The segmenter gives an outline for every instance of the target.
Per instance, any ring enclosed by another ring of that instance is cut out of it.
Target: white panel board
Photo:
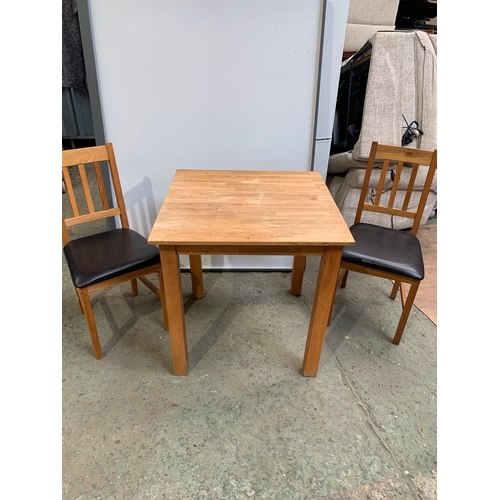
[[[147,237],[177,168],[228,169],[307,170],[311,165],[322,7],[322,0],[188,0],[89,0],[89,7],[98,81],[106,140],[113,141],[132,227]]]

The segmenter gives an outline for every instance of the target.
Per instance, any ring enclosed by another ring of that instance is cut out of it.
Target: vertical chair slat
[[[430,165],[429,165],[426,179],[415,217],[415,222],[412,228],[411,233],[416,235],[417,233],[429,192],[430,192],[432,183],[437,166],[437,152],[435,151]]]
[[[366,167],[366,174],[364,178],[360,194],[360,201],[357,208],[354,223],[359,223],[361,219],[362,212],[367,206],[367,197],[369,182],[373,169],[373,165],[377,148],[377,144],[372,142],[372,146],[370,152],[369,159],[368,163]]]
[[[69,198],[72,211],[74,216],[76,217],[80,215],[76,199],[75,194],[68,167],[63,167],[62,171],[66,187],[66,190]]]
[[[387,173],[389,164],[389,160],[384,160],[380,176],[376,195],[374,203],[375,205],[379,205],[380,203],[381,197],[383,190],[383,186],[384,186]]]
[[[109,209],[109,205],[108,200],[106,193],[102,174],[101,167],[99,162],[94,162],[94,166],[96,174],[97,182],[101,200],[104,211],[105,210]]]
[[[418,170],[420,165],[416,163],[415,162],[410,178],[407,190],[406,191],[406,195],[403,204],[403,210],[408,210],[409,205],[410,201],[411,195],[412,194]]]
[[[389,202],[387,206],[393,209],[395,201],[399,183],[402,174],[403,166],[403,161],[402,163],[401,161],[397,163],[396,171],[395,175],[391,189],[391,194]]]
[[[113,180],[114,189],[117,203],[120,210],[120,215],[121,223],[123,228],[129,228],[128,218],[119,176],[113,149],[108,143],[106,146],[108,150],[109,162],[109,167],[111,176]]]
[[[63,245],[65,245],[70,242],[70,237],[68,232],[64,218],[64,215],[62,218],[62,237]]]
[[[95,209],[93,203],[92,196],[90,191],[88,179],[86,174],[85,165],[81,163],[77,165],[78,167],[83,188],[88,209],[89,209],[89,213],[94,213]]]

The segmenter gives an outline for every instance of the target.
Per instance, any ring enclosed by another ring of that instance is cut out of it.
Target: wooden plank
[[[103,281],[87,287],[89,293],[108,288],[122,283],[128,281],[132,280],[141,276],[153,273],[159,271],[160,267],[159,263],[147,268],[143,268],[133,272]]]
[[[95,212],[90,214],[86,214],[75,217],[65,219],[65,222],[68,227],[83,223],[97,220],[113,216],[120,215],[120,210],[117,208],[113,208],[106,211]]]
[[[105,189],[104,181],[103,179],[101,167],[99,162],[94,162],[94,167],[96,175],[97,183],[103,209],[105,210],[109,209],[109,205]]]
[[[403,148],[382,144],[378,144],[377,151],[381,158],[385,158],[387,157],[395,161],[399,161],[429,165],[432,159],[433,151],[422,150],[414,148]]]
[[[179,259],[174,246],[160,247],[161,268],[164,291],[164,296],[170,332],[170,337],[174,374],[184,376],[188,374],[188,350],[187,346],[185,320]]]
[[[101,161],[108,160],[108,153],[107,149],[105,145],[100,146],[85,148],[80,148],[62,151],[62,163],[63,167],[66,166],[76,165],[79,163],[93,163],[96,161]]]
[[[400,209],[396,208],[392,208],[385,206],[379,206],[375,205],[365,204],[364,206],[364,210],[367,211],[380,213],[392,215],[406,218],[411,219],[415,219],[417,212],[407,211]]]
[[[177,254],[200,255],[274,255],[280,256],[293,255],[305,256],[310,255],[320,255],[324,254],[326,246],[311,246],[305,247],[301,246],[277,245],[273,246],[269,245],[265,246],[261,245],[252,246],[244,245],[205,245],[183,245],[177,246]]]
[[[322,258],[318,275],[314,301],[312,309],[308,335],[307,339],[302,368],[302,372],[304,376],[316,376],[318,370],[326,329],[329,319],[330,312],[333,306],[337,278],[339,271],[342,252],[342,247],[333,247],[328,249]]]
[[[66,189],[69,199],[72,212],[75,217],[80,215],[79,212],[78,205],[75,194],[73,185],[69,171],[68,167],[63,167],[62,170],[63,175],[66,187]]]
[[[150,244],[185,245],[208,245],[270,246],[275,245],[306,246],[351,245],[355,242],[320,174],[316,172],[217,171],[195,170],[177,170],[148,240]]]
[[[82,186],[84,192],[85,198],[89,213],[94,213],[95,211],[89,185],[88,177],[87,176],[85,166],[83,163],[79,163],[78,168],[80,175]]]

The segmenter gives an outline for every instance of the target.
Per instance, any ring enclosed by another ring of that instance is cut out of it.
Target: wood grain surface
[[[353,244],[352,236],[320,174],[315,172],[181,170],[177,170],[149,237],[148,243],[162,245],[193,245],[288,246],[320,246]]]

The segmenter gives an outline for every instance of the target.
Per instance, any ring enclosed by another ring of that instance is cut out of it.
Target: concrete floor
[[[319,263],[317,258],[308,258],[302,295],[296,298],[289,293],[290,272],[205,272],[205,298],[192,300],[189,274],[182,273],[191,371],[187,377],[173,376],[168,332],[163,330],[160,300],[140,283],[140,296],[132,297],[128,284],[94,294],[92,301],[105,358],[95,360],[87,328],[63,260],[63,319],[62,498],[67,500],[222,499],[350,500],[355,499],[435,499],[437,471],[437,345],[436,326],[415,306],[399,347],[390,343],[400,314],[400,301],[389,300],[390,282],[351,273],[346,288],[337,292],[333,318],[327,332],[317,378],[304,378],[300,372]]]

